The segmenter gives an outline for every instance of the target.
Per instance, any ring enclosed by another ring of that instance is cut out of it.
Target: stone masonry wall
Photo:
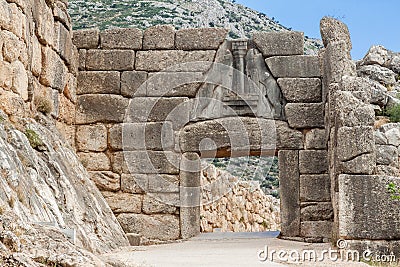
[[[68,140],[71,146],[74,147],[74,129],[76,92],[76,80],[78,56],[77,50],[72,43],[72,28],[70,18],[67,12],[67,1],[46,1],[42,0],[32,1],[10,1],[0,0],[0,7],[0,98],[0,108],[14,121],[24,118],[35,117],[38,111],[53,119],[53,121]]]
[[[242,180],[223,170],[220,170],[213,165],[209,164],[204,166],[201,174],[202,190],[202,203],[200,216],[201,218],[201,232],[212,232],[216,231],[227,232],[249,232],[280,231],[280,223],[279,200],[270,195],[266,195],[260,187],[259,182]],[[212,190],[208,190],[208,185],[217,181],[221,181],[221,183],[230,188],[230,192],[215,200],[212,198],[215,194]]]
[[[319,60],[318,56],[303,56],[303,34],[295,32],[275,33],[256,33],[249,43],[255,54],[260,53],[264,66],[270,71],[283,96],[285,118],[280,120],[257,119],[244,116],[203,119],[199,122],[193,119],[196,104],[203,91],[203,85],[212,62],[223,62],[229,59],[224,53],[231,43],[225,40],[227,31],[223,29],[188,29],[175,31],[171,26],[156,26],[143,31],[136,29],[114,29],[101,32],[97,29],[74,31],[74,44],[79,48],[79,69],[77,94],[76,145],[80,158],[91,174],[93,180],[102,191],[125,231],[129,233],[140,234],[144,243],[190,237],[200,232],[200,208],[194,204],[199,200],[200,170],[185,171],[186,166],[200,166],[199,158],[204,156],[201,151],[202,142],[211,139],[217,152],[234,146],[229,135],[220,125],[246,124],[250,141],[250,149],[256,154],[261,151],[257,122],[268,126],[272,121],[276,132],[274,141],[279,152],[282,200],[282,230],[283,236],[312,241],[326,240],[331,236],[332,212],[328,171],[324,115],[325,99],[323,95]],[[123,142],[122,133],[132,136],[128,144]],[[188,63],[184,66],[171,66]]]
[[[326,48],[320,53],[324,63],[324,90],[327,94],[328,101],[327,110],[327,121],[330,131],[329,146],[329,169],[332,185],[331,189],[334,209],[334,240],[343,239],[348,243],[346,249],[357,249],[361,252],[369,248],[373,253],[398,253],[398,242],[399,234],[392,230],[399,228],[400,218],[400,209],[398,203],[392,200],[386,188],[391,181],[399,185],[398,172],[398,158],[396,134],[398,130],[395,124],[389,124],[382,126],[379,130],[374,130],[375,117],[374,106],[370,104],[374,88],[365,79],[357,77],[355,65],[350,56],[351,44],[350,37],[347,26],[336,20],[329,18],[324,18],[321,22],[321,34]]]

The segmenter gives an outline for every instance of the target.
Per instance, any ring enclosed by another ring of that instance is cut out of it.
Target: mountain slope
[[[245,37],[250,37],[251,33],[255,31],[286,31],[290,30],[264,14],[251,9],[228,0],[161,0],[157,1],[145,0],[69,0],[69,12],[72,18],[74,27],[76,29],[95,27],[102,29],[114,27],[137,27],[143,29],[159,24],[173,24],[177,29],[184,28],[219,27],[230,29],[230,37],[234,38]],[[305,50],[307,54],[314,54],[322,45],[320,40],[306,38]]]

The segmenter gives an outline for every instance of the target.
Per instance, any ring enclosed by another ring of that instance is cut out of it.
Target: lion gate
[[[325,47],[318,56],[304,55],[304,35],[298,32],[254,33],[251,39],[226,40],[227,29],[185,29],[176,31],[170,26],[156,26],[143,31],[137,29],[83,30],[74,32],[74,43],[79,50],[76,146],[79,156],[127,233],[140,234],[142,243],[173,240],[195,236],[200,232],[200,158],[233,157],[253,155],[278,155],[280,176],[282,237],[311,242],[320,242],[340,238],[355,240],[368,238],[360,228],[366,226],[356,216],[368,217],[358,204],[363,194],[384,180],[375,179],[375,159],[370,110],[366,101],[357,98],[364,89],[344,76],[357,80],[349,52],[351,48],[347,27],[334,20],[324,19],[320,25]],[[370,229],[377,234],[369,239],[396,239],[385,235],[384,231]],[[361,193],[356,190],[361,181],[368,182]],[[349,204],[356,208],[349,212]],[[224,184],[209,185],[219,187]],[[393,223],[400,224],[396,218]]]

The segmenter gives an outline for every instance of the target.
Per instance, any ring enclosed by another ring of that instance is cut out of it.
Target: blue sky
[[[400,0],[333,0],[329,1],[319,0],[236,0],[236,2],[256,10],[264,13],[271,18],[272,16],[283,25],[297,31],[302,31],[306,35],[311,37],[320,38],[319,27],[319,21],[324,16],[331,16],[340,19],[348,25],[351,35],[353,46],[352,55],[354,59],[361,59],[372,45],[382,45],[391,50],[396,52],[400,52]]]

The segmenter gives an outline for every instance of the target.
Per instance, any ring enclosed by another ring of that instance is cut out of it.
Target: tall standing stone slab
[[[198,235],[200,232],[200,203],[201,195],[200,188],[201,184],[200,179],[200,173],[201,167],[200,158],[197,153],[184,153],[182,157],[180,175],[180,196],[181,206],[180,211],[181,233],[181,238],[189,238]]]
[[[296,55],[303,55],[304,51],[304,34],[301,32],[297,32],[289,31],[287,32],[255,32],[252,37],[252,39],[263,55],[265,57],[275,56]]]
[[[299,150],[281,150],[278,154],[279,159],[280,179],[281,201],[281,211],[282,231],[281,230],[282,236],[295,237],[300,235],[300,194],[299,190],[300,186],[299,159]]]
[[[394,201],[387,189],[387,185],[392,182],[400,186],[400,180],[396,177],[365,175],[339,175],[339,184],[339,232],[340,236],[349,239],[364,239],[381,240],[400,239],[400,232],[393,229],[400,229],[400,206],[398,201]]]

